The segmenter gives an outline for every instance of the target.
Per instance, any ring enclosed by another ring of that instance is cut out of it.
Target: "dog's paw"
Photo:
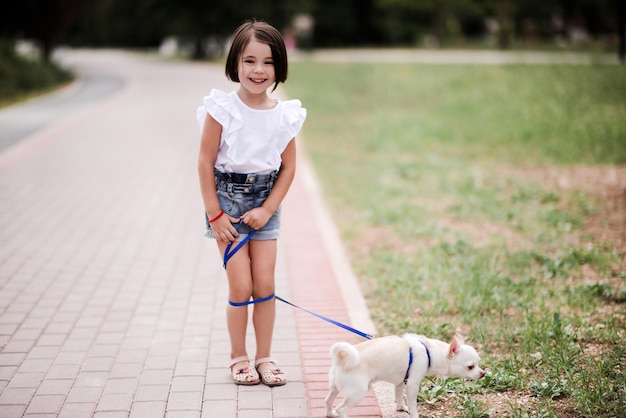
[[[338,416],[337,412],[334,409],[330,411],[327,411],[327,417],[330,418],[334,418],[338,417]]]
[[[398,405],[397,410],[398,411],[403,412],[407,412],[407,413],[409,412],[408,408],[405,404],[403,405]]]

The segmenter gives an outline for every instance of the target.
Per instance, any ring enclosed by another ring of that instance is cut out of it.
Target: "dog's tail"
[[[348,343],[344,342],[340,342],[334,344],[331,348],[331,357],[334,365],[338,366],[345,370],[353,369],[358,364],[359,360],[359,354],[357,349],[352,345]]]

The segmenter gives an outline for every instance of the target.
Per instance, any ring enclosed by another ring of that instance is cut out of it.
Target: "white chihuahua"
[[[390,382],[395,385],[395,394],[398,411],[409,412],[411,418],[418,418],[417,407],[417,396],[421,380],[427,375],[465,378],[475,380],[484,377],[485,371],[479,367],[480,357],[474,348],[464,344],[463,337],[457,333],[449,344],[442,341],[407,333],[403,337],[391,336],[377,338],[355,345],[343,342],[335,343],[331,348],[332,366],[329,372],[329,381],[330,391],[325,400],[328,417],[347,418],[347,410],[357,404],[366,396],[371,384],[376,381]],[[332,405],[339,392],[344,398],[334,411]],[[407,387],[408,408],[403,398],[404,382]]]

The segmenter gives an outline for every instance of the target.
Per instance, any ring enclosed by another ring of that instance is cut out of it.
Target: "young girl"
[[[275,28],[264,22],[251,21],[243,24],[235,31],[226,63],[226,77],[240,85],[236,91],[228,93],[213,89],[197,112],[202,131],[198,170],[207,223],[206,236],[215,238],[221,255],[227,255],[226,271],[229,285],[229,303],[227,307],[227,323],[231,344],[231,372],[234,384],[251,385],[261,382],[269,386],[283,385],[287,380],[270,355],[275,316],[275,267],[280,226],[280,205],[294,179],[296,160],[295,136],[300,130],[306,117],[306,111],[298,100],[281,101],[269,97],[268,90],[272,86],[272,91],[287,78],[287,54],[282,36]],[[254,362],[248,357],[245,338],[248,320],[248,302],[254,301],[252,318],[256,340],[256,354]],[[232,250],[244,242],[239,250]]]

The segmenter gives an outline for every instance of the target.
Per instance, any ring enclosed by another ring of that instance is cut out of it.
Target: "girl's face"
[[[259,42],[256,38],[252,37],[250,41],[243,51],[241,59],[238,66],[238,75],[241,86],[253,94],[265,94],[267,89],[275,83],[275,73],[271,50],[269,45]]]

